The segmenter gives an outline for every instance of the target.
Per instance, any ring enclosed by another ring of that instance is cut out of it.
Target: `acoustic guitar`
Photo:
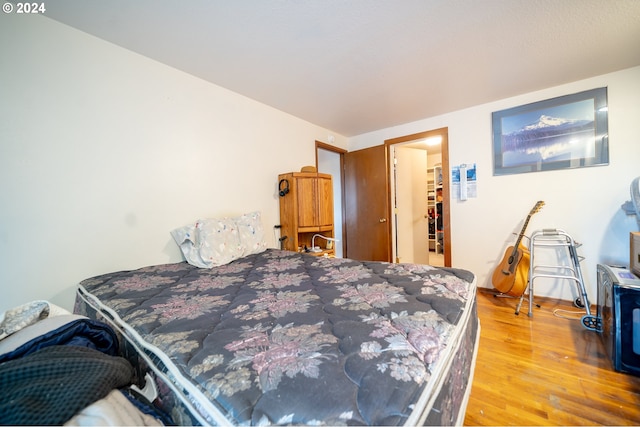
[[[492,284],[500,293],[518,297],[524,293],[527,287],[530,264],[530,255],[529,251],[521,242],[531,217],[541,209],[545,205],[544,201],[538,201],[529,213],[515,244],[507,249],[502,260],[492,275]]]

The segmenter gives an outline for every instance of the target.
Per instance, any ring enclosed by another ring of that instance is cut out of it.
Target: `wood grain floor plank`
[[[541,308],[534,307],[532,317],[527,315],[528,307],[525,303],[519,315],[514,315],[517,299],[496,297],[492,291],[481,289],[478,293],[478,309],[481,325],[480,344],[472,388],[465,419],[466,425],[640,425],[640,377],[614,372],[598,333],[583,328],[579,320],[581,316],[570,302],[536,297]]]

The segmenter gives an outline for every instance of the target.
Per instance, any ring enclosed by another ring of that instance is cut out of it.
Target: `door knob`
[[[385,218],[380,218],[379,221],[381,223],[383,223],[387,221],[387,219]]]

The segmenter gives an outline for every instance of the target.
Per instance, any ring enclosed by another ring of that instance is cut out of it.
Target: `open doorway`
[[[384,141],[388,148],[390,162],[389,179],[391,192],[392,222],[391,226],[393,256],[396,262],[407,262],[426,263],[438,266],[451,266],[451,258],[449,203],[450,198],[448,168],[448,128],[443,128]]]
[[[334,245],[336,258],[344,258],[344,244],[345,240],[344,223],[344,178],[343,174],[344,166],[344,162],[343,155],[347,151],[318,141],[316,141],[316,165],[318,172],[332,175],[333,194],[334,204],[334,236],[339,241]]]

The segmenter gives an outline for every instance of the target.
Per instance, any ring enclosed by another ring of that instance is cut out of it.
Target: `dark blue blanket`
[[[89,319],[77,319],[37,337],[20,346],[13,351],[0,355],[0,363],[26,356],[41,349],[55,345],[69,345],[88,348],[98,351],[107,355],[114,356],[118,354],[118,341],[115,333],[110,326],[98,321]]]

